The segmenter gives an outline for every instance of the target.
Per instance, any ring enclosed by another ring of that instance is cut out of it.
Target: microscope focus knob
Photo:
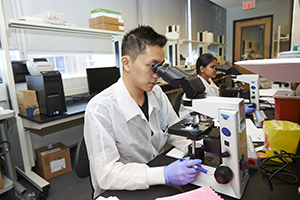
[[[228,182],[232,180],[233,174],[230,168],[226,166],[222,165],[220,166],[215,170],[214,175],[214,176],[216,180],[219,184],[227,184]]]

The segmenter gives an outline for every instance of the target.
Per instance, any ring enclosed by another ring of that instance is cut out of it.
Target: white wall
[[[239,20],[243,19],[259,17],[262,16],[273,15],[273,30],[276,30],[279,25],[282,27],[282,34],[290,33],[291,21],[290,23],[291,16],[292,0],[270,0],[265,2],[257,3],[255,9],[253,9],[242,11],[242,5],[234,8],[227,9],[227,24],[226,35],[228,36],[226,42],[228,46],[226,48],[227,54],[226,59],[232,62],[233,46],[233,24],[235,20]]]
[[[121,12],[125,26],[125,32],[137,27],[138,24],[149,25],[153,27],[156,31],[162,34],[166,34],[166,26],[171,25],[180,25],[181,38],[187,38],[187,0],[50,0],[2,0],[6,19],[17,18],[21,16],[30,16],[47,11],[51,11],[65,14],[64,21],[75,24],[79,27],[84,27],[88,28],[88,20],[90,17],[90,11],[98,8],[102,8]],[[84,52],[112,52],[111,40],[104,40],[98,37],[89,37],[68,35],[52,33],[29,31],[25,31],[25,40],[28,51],[35,52]],[[217,28],[212,23],[216,18],[214,14],[217,6],[205,0],[192,0],[192,7],[193,39],[196,40],[196,33],[194,32],[205,30],[213,31]],[[79,138],[82,134],[82,124],[74,127],[55,132],[42,137],[32,133],[32,137],[33,147],[35,148],[60,141],[69,146],[73,145]],[[15,30],[9,30],[9,42],[10,46],[21,46],[16,37]],[[16,5],[16,9],[14,12],[13,5]],[[225,9],[221,10],[226,13]],[[222,24],[226,24],[225,20]],[[20,6],[18,10],[18,3]]]
[[[79,27],[84,27],[88,28],[88,20],[90,17],[90,11],[98,8],[102,8],[121,12],[125,26],[125,32],[137,27],[138,24],[149,25],[153,27],[158,32],[162,34],[166,34],[166,26],[171,25],[180,25],[180,32],[181,38],[187,38],[187,0],[122,0],[87,0],[83,1],[79,0],[53,0],[49,1],[33,0],[16,0],[4,1],[5,13],[6,19],[16,18],[22,16],[30,16],[47,11],[51,11],[65,14],[64,21],[75,24]],[[67,35],[60,33],[38,32],[25,30],[26,45],[28,52],[73,52],[107,53],[112,52],[111,40],[98,37],[86,37],[79,35]],[[206,30],[214,32],[219,26],[215,27],[213,22],[216,21],[216,8],[222,9],[225,14],[225,9],[221,8],[206,0],[192,0],[192,35],[194,40],[196,40],[196,32]],[[15,30],[9,29],[10,34],[9,43],[12,46],[18,46],[15,35]],[[21,8],[13,14],[12,4],[18,5],[19,2]],[[222,24],[226,24],[226,17],[217,21],[223,20]],[[186,50],[183,46],[182,51]]]

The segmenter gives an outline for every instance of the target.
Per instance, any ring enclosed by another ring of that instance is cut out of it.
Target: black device
[[[107,88],[116,82],[117,82],[120,77],[120,71],[119,67],[113,66],[115,67],[106,67],[90,68],[86,68],[87,79],[89,91],[90,94],[96,94]]]
[[[28,70],[27,71],[26,60],[22,60],[20,61],[12,61],[11,64],[12,62],[12,66],[14,77],[15,83],[24,82],[26,81],[25,76],[30,74]]]
[[[50,116],[61,114],[67,111],[66,106],[64,93],[61,75],[59,71],[42,71],[40,75],[26,76],[26,80],[27,86],[29,90],[35,90],[37,93],[37,97],[39,105],[40,111],[40,113],[45,115]]]

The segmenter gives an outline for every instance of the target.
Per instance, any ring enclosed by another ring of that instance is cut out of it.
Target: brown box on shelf
[[[4,186],[2,178],[1,169],[0,170],[0,189],[4,188]]]
[[[102,23],[109,24],[113,24],[117,25],[124,26],[124,23],[120,23],[118,18],[109,17],[105,16],[98,16],[100,17],[90,18],[89,21],[89,26],[96,26],[98,24],[104,24]]]
[[[92,28],[97,29],[108,30],[113,31],[124,32],[124,26],[121,26],[113,24],[101,23],[103,24],[97,24],[89,27]]]
[[[18,103],[19,113],[25,116],[31,116],[40,114],[39,106],[37,100],[36,91],[32,90],[24,90],[20,91],[16,91],[16,95]]]
[[[72,171],[71,161],[70,156],[70,151],[68,147],[63,144],[59,142],[59,143],[54,144],[52,148],[43,147],[35,149],[37,161],[37,166],[40,173],[42,177],[46,180],[50,179],[68,172]]]

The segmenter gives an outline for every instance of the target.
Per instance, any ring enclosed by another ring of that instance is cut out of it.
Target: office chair
[[[76,174],[79,178],[85,178],[90,176],[89,161],[87,154],[86,145],[84,139],[84,137],[82,137],[79,142],[76,149],[75,154],[74,163],[74,167]]]
[[[182,97],[184,93],[184,91],[182,91],[176,95],[175,100],[173,106],[173,108],[179,118],[179,111],[181,103]]]

